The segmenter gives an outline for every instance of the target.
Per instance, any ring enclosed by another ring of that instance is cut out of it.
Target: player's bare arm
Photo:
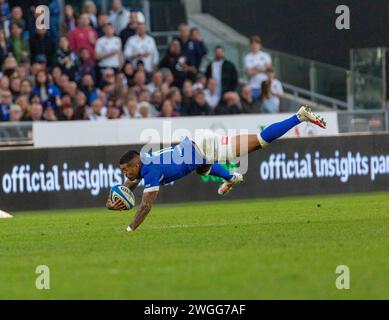
[[[108,196],[106,204],[106,208],[110,210],[114,210],[119,211],[126,210],[127,208],[123,201],[119,199],[115,200],[117,201],[112,201],[111,197],[109,196]]]
[[[132,222],[131,222],[127,231],[132,231],[136,230],[145,219],[151,210],[152,206],[158,195],[158,191],[153,191],[151,192],[144,192],[143,194],[141,203],[139,207],[135,216],[134,217]]]
[[[132,191],[134,191],[136,189],[140,182],[140,180],[133,180],[127,179],[124,184],[124,185]]]
[[[125,204],[122,200],[119,199],[114,202],[112,200],[110,196],[108,196],[106,204],[106,207],[110,210],[116,210],[118,211],[127,210],[127,208]],[[127,179],[124,184],[124,185],[132,191],[134,191],[139,184],[140,182],[140,180],[133,180]]]

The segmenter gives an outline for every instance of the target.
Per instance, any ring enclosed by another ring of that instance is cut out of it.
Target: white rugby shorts
[[[224,162],[229,161],[234,159],[234,155],[232,147],[232,142],[231,136],[221,135],[214,132],[210,130],[203,130],[199,133],[195,132],[197,133],[191,139],[195,142],[195,146],[201,155],[206,159],[207,163]]]

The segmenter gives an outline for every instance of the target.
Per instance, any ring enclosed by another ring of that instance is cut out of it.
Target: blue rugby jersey
[[[141,170],[141,176],[144,180],[145,192],[158,191],[160,186],[177,180],[189,174],[195,170],[200,166],[206,163],[206,161],[198,151],[192,141],[187,136],[181,143],[173,147],[166,148],[152,153],[141,153],[141,159],[142,163]]]

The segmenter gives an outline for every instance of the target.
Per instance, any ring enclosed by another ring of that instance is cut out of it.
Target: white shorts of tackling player
[[[200,154],[206,159],[207,163],[211,164],[217,162],[223,162],[230,161],[236,158],[233,149],[231,136],[221,135],[214,132],[210,130],[204,130],[200,133],[196,133],[191,139],[195,144],[195,146]]]

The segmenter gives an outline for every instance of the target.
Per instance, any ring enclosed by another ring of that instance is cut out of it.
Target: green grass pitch
[[[134,212],[118,213],[101,209],[51,211],[15,214],[14,219],[0,219],[0,299],[389,299],[389,193],[369,194],[253,200],[247,201],[226,201],[156,206],[139,230],[130,234],[124,231]],[[36,275],[35,270],[37,265],[47,265],[50,269],[50,290],[37,290],[35,286]],[[338,290],[334,284],[338,275],[335,271],[338,265],[347,265],[350,270],[350,290]]]

